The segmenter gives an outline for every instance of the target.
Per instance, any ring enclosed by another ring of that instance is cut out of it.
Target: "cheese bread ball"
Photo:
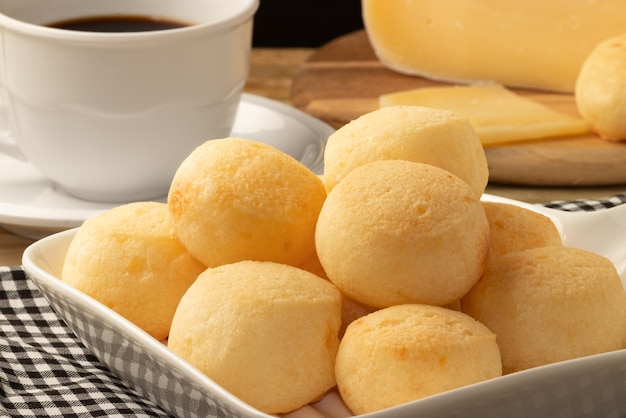
[[[432,164],[453,173],[468,183],[476,196],[481,196],[485,189],[488,179],[488,167],[484,151],[478,135],[467,119],[456,115],[446,110],[414,106],[389,106],[363,115],[338,129],[329,137],[324,156],[324,182],[329,191],[353,169],[371,161],[379,160],[399,159]]]
[[[609,140],[626,140],[626,71],[626,34],[605,40],[597,45],[583,63],[575,85],[575,97],[577,106],[581,115],[600,136]]]
[[[474,383],[501,376],[502,370],[500,357],[495,335],[483,325],[465,314],[444,308],[425,305],[398,305],[383,309],[358,319],[349,326],[340,344],[335,367],[338,388],[344,401],[354,414],[366,414]]]
[[[158,340],[166,339],[173,316],[180,299],[196,278],[206,267],[190,255],[177,239],[165,203],[139,202],[120,206],[89,219],[82,224],[69,246],[60,279],[99,301],[138,326]]]
[[[168,204],[178,237],[194,256],[209,267],[245,260],[271,261],[293,265],[301,264],[314,250],[314,235],[316,219],[326,196],[324,185],[315,173],[294,158],[269,145],[241,138],[226,138],[208,141],[193,151],[180,166],[173,179],[168,198]]]
[[[498,202],[482,201],[489,224],[490,230],[490,246],[488,260],[490,262],[504,254],[515,251],[544,246],[562,245],[561,233],[551,219],[540,213],[512,204]]]
[[[320,398],[335,385],[334,366],[338,342],[338,333],[341,322],[341,296],[338,290],[327,281],[301,269],[272,262],[242,261],[209,269],[199,277],[182,299],[175,315],[168,343],[169,348],[237,397],[252,406],[269,414],[289,412]]]
[[[460,299],[478,280],[483,273],[489,245],[489,228],[483,207],[468,184],[453,174],[429,164],[398,160],[380,160],[355,168],[330,192],[320,212],[315,237],[318,257],[329,279],[347,296],[367,306],[378,308],[407,303],[422,303],[436,305],[445,305]]]
[[[498,262],[489,265],[484,276],[462,300],[462,310],[483,323],[498,336],[504,372],[509,373],[547,364],[619,349],[626,348],[626,293],[616,269],[607,258],[587,251],[561,246],[535,248],[503,255]]]

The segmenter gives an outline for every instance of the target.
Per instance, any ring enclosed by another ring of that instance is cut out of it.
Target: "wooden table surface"
[[[307,48],[257,48],[252,51],[250,75],[245,88],[246,92],[263,96],[286,103],[291,105],[291,87],[293,78],[297,75],[300,68],[316,50]],[[606,197],[617,193],[626,192],[626,185],[622,186],[591,188],[548,188],[490,185],[486,192],[527,202],[542,202],[553,200],[589,199]],[[20,237],[0,228],[0,266],[14,266],[20,264],[23,250],[34,241]]]

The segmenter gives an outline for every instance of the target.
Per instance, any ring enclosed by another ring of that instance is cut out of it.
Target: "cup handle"
[[[15,159],[22,161],[28,161],[24,155],[19,148],[19,147],[10,133],[8,129],[8,125],[7,112],[4,103],[0,103],[0,153],[4,154]]]

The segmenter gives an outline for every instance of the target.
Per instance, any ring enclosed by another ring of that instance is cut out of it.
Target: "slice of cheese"
[[[512,1],[488,0],[362,0],[363,21],[372,46],[381,62],[393,70],[448,82],[492,81],[504,85],[574,93],[576,78],[584,60],[598,43],[610,37],[626,32],[626,0],[526,0]]]
[[[499,85],[484,85],[482,86],[452,86],[421,88],[393,93],[381,96],[379,100],[380,106],[411,105],[445,109],[467,118],[477,132],[484,146],[507,143],[577,135],[588,132],[588,126],[584,120],[555,110],[532,100],[521,96]]]

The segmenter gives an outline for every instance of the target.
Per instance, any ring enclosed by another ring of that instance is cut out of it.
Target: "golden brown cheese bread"
[[[584,62],[576,80],[575,91],[576,104],[581,115],[601,137],[611,140],[626,140],[626,34],[612,37],[598,44],[591,52]]]
[[[209,269],[201,274],[182,299],[174,317],[168,345],[170,349],[179,355],[244,402],[269,414],[289,412],[318,399],[335,386],[334,365],[339,341],[338,334],[341,323],[341,294],[331,283],[313,274],[297,268],[272,262],[242,261]]]
[[[165,203],[138,202],[119,206],[85,221],[76,234],[68,249],[61,275],[62,280],[107,306],[135,324],[160,341],[167,337],[172,319],[180,298],[195,279],[206,267],[190,255],[177,239]]]
[[[379,160],[357,167],[332,189],[324,203],[318,219],[315,239],[318,257],[329,279],[347,296],[365,305],[380,308],[398,304],[417,303],[444,305],[457,301],[475,284],[483,273],[489,245],[489,227],[483,207],[468,184],[448,171],[428,164],[399,160]]]
[[[424,305],[399,305],[377,311],[361,318],[350,324],[340,344],[336,362],[336,377],[339,390],[347,406],[356,414],[363,414],[380,410],[470,384],[497,377],[502,374],[501,360],[495,335],[482,324],[465,314],[444,308]]]
[[[481,196],[487,184],[488,176],[487,162],[481,142],[476,132],[467,119],[446,110],[415,106],[390,106],[367,113],[339,128],[329,137],[324,156],[324,183],[329,191],[353,169],[369,162],[384,159],[398,159],[431,164],[451,172],[470,184],[476,196]]]
[[[562,240],[560,232],[550,218],[538,212],[512,204],[498,202],[482,201],[489,224],[490,232],[490,246],[488,258],[488,263],[507,253],[543,246],[562,245]]]
[[[484,276],[468,293],[462,300],[462,310],[484,324],[496,334],[501,353],[504,373],[509,373],[556,362],[626,348],[626,293],[620,278],[613,264],[607,258],[587,251],[561,246],[549,246],[508,253],[489,265]]]
[[[178,237],[194,256],[210,267],[243,260],[273,261],[298,266],[314,251],[314,234],[316,220],[326,195],[324,186],[319,178],[305,165],[288,155],[269,145],[245,139],[235,138],[222,138],[208,141],[194,150],[180,166],[175,175],[168,195],[168,205]]]

